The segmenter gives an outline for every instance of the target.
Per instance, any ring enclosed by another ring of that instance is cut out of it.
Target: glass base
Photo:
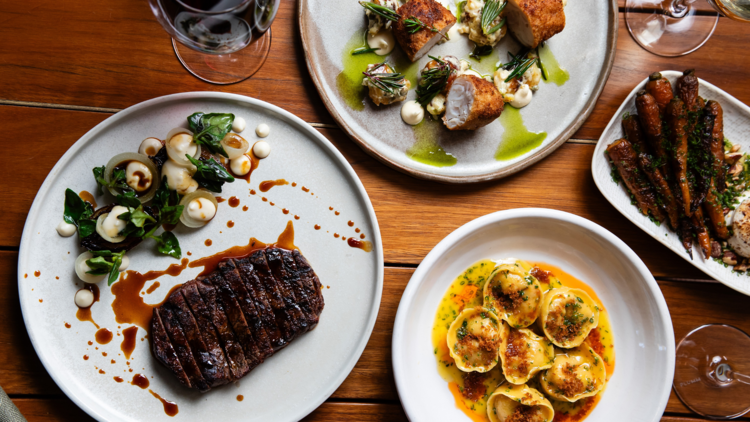
[[[634,40],[647,51],[660,56],[673,57],[689,54],[702,46],[712,35],[718,22],[719,14],[715,12],[701,11],[699,16],[693,2],[676,0],[626,0],[625,20],[629,31]]]
[[[711,419],[733,419],[741,416],[750,410],[750,345],[750,336],[735,327],[719,324],[701,326],[691,332],[678,343],[676,350],[676,364],[674,382],[674,390],[682,402],[693,411],[702,416]]]
[[[245,48],[236,52],[228,54],[207,54],[192,49],[172,39],[173,47],[177,57],[184,67],[197,78],[213,84],[224,85],[238,83],[252,76],[263,66],[271,47],[271,28],[253,43]]]

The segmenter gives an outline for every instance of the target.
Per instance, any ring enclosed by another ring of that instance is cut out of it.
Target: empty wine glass
[[[681,340],[676,349],[676,364],[674,382],[674,389],[678,396],[687,407],[702,416],[711,419],[731,419],[736,418],[750,411],[750,340],[750,336],[738,328],[721,324],[711,324],[696,328]]]
[[[271,44],[271,34],[270,27],[278,11],[280,0],[149,0],[150,7],[159,22],[172,37],[172,44],[177,57],[186,69],[195,76],[205,81],[216,84],[229,84],[239,82],[250,77],[261,68],[267,57]]]

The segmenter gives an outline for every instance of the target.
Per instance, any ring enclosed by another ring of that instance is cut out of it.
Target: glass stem
[[[681,18],[685,16],[689,11],[689,7],[684,0],[673,0],[669,8],[668,13],[671,17],[676,18]]]
[[[736,372],[732,371],[730,374],[732,379],[745,384],[750,385],[750,376]]]

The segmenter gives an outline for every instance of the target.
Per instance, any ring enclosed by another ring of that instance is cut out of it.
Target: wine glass
[[[736,418],[750,411],[750,346],[750,336],[736,327],[720,324],[711,324],[696,328],[684,337],[676,347],[676,364],[674,382],[674,389],[678,396],[687,407],[702,416],[711,419],[731,419]]]
[[[657,55],[671,57],[686,55],[700,48],[712,35],[718,22],[719,12],[732,19],[744,22],[750,22],[750,0],[626,0],[625,20],[630,33],[637,43],[647,50]],[[707,7],[706,1],[711,7]]]
[[[248,78],[261,68],[267,57],[271,44],[271,34],[270,27],[277,13],[281,0],[148,0],[152,11],[161,25],[172,37],[172,44],[177,57],[186,69],[195,76],[207,82],[218,84],[229,84],[239,82]]]

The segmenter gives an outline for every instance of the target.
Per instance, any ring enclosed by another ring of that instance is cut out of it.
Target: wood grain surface
[[[177,92],[210,90],[245,94],[280,106],[313,124],[344,154],[362,181],[375,207],[382,233],[386,264],[382,303],[373,334],[358,364],[334,395],[305,421],[406,421],[393,380],[390,349],[393,325],[399,300],[417,264],[442,238],[468,221],[494,211],[526,207],[554,208],[580,215],[607,228],[633,248],[656,277],[669,306],[677,340],[695,327],[709,323],[728,323],[750,332],[749,299],[715,282],[628,222],[604,199],[593,184],[590,167],[595,142],[621,102],[639,81],[655,70],[695,68],[700,77],[731,93],[743,102],[750,102],[750,90],[745,73],[750,63],[745,47],[750,44],[750,27],[721,17],[715,35],[696,53],[672,60],[645,53],[630,37],[624,23],[624,0],[619,1],[621,9],[617,53],[613,71],[592,115],[572,139],[538,165],[501,181],[471,186],[449,186],[412,179],[373,160],[338,130],[319,98],[306,69],[296,22],[297,1],[283,1],[273,29],[271,56],[258,74],[241,84],[221,87],[206,84],[188,74],[174,57],[170,40],[152,15],[146,2],[133,0],[32,1],[3,3],[0,11],[0,120],[3,124],[5,156],[10,158],[0,167],[1,197],[6,209],[0,231],[0,319],[13,322],[0,332],[0,383],[29,421],[82,421],[91,419],[62,394],[37,358],[24,327],[17,292],[17,253],[24,221],[37,191],[52,166],[77,139],[116,111],[148,99]],[[662,422],[694,422],[698,420],[672,393]],[[700,2],[698,7],[705,12],[711,7]]]

